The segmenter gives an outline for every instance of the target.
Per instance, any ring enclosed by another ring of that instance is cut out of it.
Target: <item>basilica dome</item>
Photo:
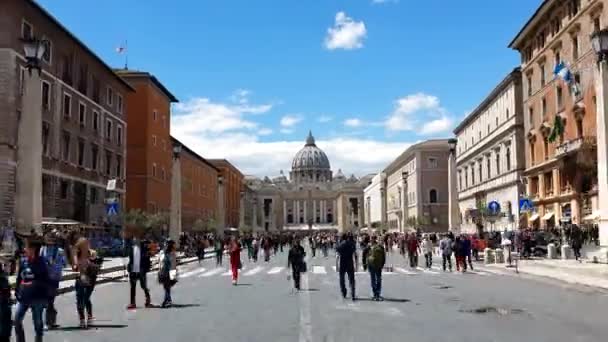
[[[297,178],[315,181],[326,181],[331,180],[330,162],[325,152],[316,146],[314,137],[310,131],[305,145],[301,150],[297,152],[292,162],[292,170],[291,174],[293,180],[295,175],[299,176]]]

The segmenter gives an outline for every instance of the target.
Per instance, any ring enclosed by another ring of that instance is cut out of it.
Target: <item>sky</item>
[[[309,129],[328,156],[333,170],[359,176],[380,171],[412,144],[426,139],[451,137],[452,130],[520,61],[518,53],[506,47],[540,4],[541,0],[460,0],[173,0],[115,0],[93,1],[71,0],[38,0],[44,7],[112,67],[124,67],[126,57],[116,52],[118,47],[126,47],[129,68],[151,72],[181,101],[172,107],[171,133],[205,158],[227,158],[245,174],[274,176],[290,170],[292,158],[303,145]]]

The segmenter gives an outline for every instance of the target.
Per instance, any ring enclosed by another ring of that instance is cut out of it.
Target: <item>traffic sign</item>
[[[519,201],[519,206],[520,212],[531,212],[534,208],[533,202],[528,198],[521,198]]]
[[[114,216],[118,214],[119,208],[118,204],[119,203],[115,202],[107,205],[107,207],[106,214],[109,216]]]
[[[115,179],[110,179],[109,181],[108,179],[106,190],[109,191],[114,191],[116,190],[117,180]]]
[[[501,209],[500,204],[496,201],[491,201],[488,205],[488,209],[490,214],[493,215],[497,215],[499,214]]]

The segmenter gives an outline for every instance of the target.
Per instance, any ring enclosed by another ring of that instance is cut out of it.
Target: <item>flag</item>
[[[554,73],[554,78],[560,78],[566,83],[574,97],[578,98],[581,94],[580,85],[578,84],[569,67],[562,61],[555,66]]]
[[[125,52],[126,51],[126,47],[122,46],[120,46],[116,48],[116,52],[119,54],[121,54]]]

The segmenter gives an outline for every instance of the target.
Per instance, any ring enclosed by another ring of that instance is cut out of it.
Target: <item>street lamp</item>
[[[448,203],[448,228],[449,230],[458,232],[458,227],[456,227],[459,215],[459,211],[457,201],[456,174],[456,151],[457,139],[452,138],[447,141],[449,149],[448,166],[448,196],[449,194]]]
[[[450,153],[454,153],[456,150],[457,143],[457,139],[451,138],[452,139],[448,139],[448,144],[450,152]]]
[[[44,40],[35,39],[36,38],[23,39],[24,51],[27,63],[27,68],[31,75],[32,69],[36,69],[40,75],[41,67],[41,62],[42,58],[46,51],[48,45],[48,41]]]
[[[179,158],[180,152],[181,154],[182,146],[180,145],[174,145],[173,148],[173,154],[174,158]]]
[[[593,49],[598,57],[598,61],[603,61],[608,59],[608,29],[604,29],[599,31],[594,32],[591,36],[591,44]]]

